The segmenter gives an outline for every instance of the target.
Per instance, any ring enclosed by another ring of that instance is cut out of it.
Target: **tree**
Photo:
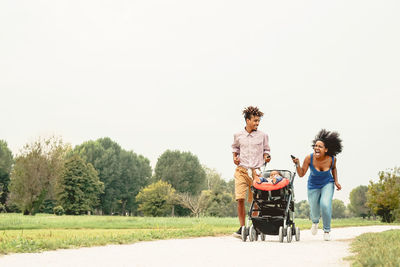
[[[226,182],[222,179],[221,174],[216,171],[215,169],[211,169],[205,166],[203,166],[203,168],[205,172],[205,178],[208,190],[213,190],[216,188],[226,189]]]
[[[191,195],[188,193],[177,193],[176,196],[177,203],[190,210],[194,216],[198,217],[202,214],[209,204],[209,197],[207,193],[208,191],[204,190],[198,195]]]
[[[360,185],[352,190],[350,193],[350,203],[348,206],[349,210],[356,216],[364,218],[370,214],[370,209],[366,206],[367,200],[367,196],[368,186],[362,185]]]
[[[202,194],[205,194],[207,197],[207,206],[204,213],[208,216],[214,216],[221,217],[234,216],[237,214],[237,210],[234,193],[234,183],[233,186],[233,191],[231,191],[231,184],[226,182],[222,179],[221,175],[215,169],[211,169],[205,166],[203,166],[204,171],[205,169],[207,186],[208,190],[202,191]]]
[[[231,194],[228,193],[223,191],[217,190],[213,189],[215,190],[210,190],[204,191],[207,193],[208,199],[208,205],[206,211],[205,209],[205,214],[208,216],[225,217],[230,216],[232,213],[232,208],[234,208],[235,204]]]
[[[89,211],[92,211],[99,201],[99,196],[103,191],[104,185],[98,178],[97,172],[91,164],[85,162],[78,154],[74,154],[66,161],[61,183],[61,190],[59,194],[59,202],[63,208],[66,214],[75,215],[85,214]]]
[[[201,190],[205,188],[205,172],[199,162],[198,157],[189,152],[172,151],[167,150],[160,156],[157,162],[155,169],[155,176],[156,180],[162,180],[167,182],[171,184],[177,191],[182,193],[186,192],[194,195],[199,194]]]
[[[13,162],[13,157],[11,152],[8,147],[6,142],[2,140],[0,140],[0,205],[4,206],[6,202],[8,196],[9,190],[8,188],[10,180],[10,174]]]
[[[146,158],[140,155],[135,154],[131,151],[122,150],[120,159],[122,171],[121,172],[121,179],[119,179],[119,183],[120,193],[119,197],[121,204],[121,213],[125,216],[127,209],[131,213],[137,209],[137,204],[135,200],[136,196],[142,188],[148,185],[150,179],[152,174],[152,170],[150,165],[150,161]]]
[[[233,179],[229,180],[226,184],[227,192],[228,192],[234,196],[235,194],[235,181],[236,180]]]
[[[92,164],[98,173],[99,178],[104,184],[104,192],[100,198],[100,208],[104,214],[109,214],[120,213],[125,215],[127,210],[132,213],[136,208],[135,198],[140,189],[147,185],[151,176],[152,170],[148,159],[131,151],[126,151],[120,147],[117,143],[107,137],[92,141],[88,141],[74,148],[74,152],[79,154],[85,161]]]
[[[236,217],[238,216],[237,209],[237,204],[235,198],[235,181],[233,178],[226,183],[226,192],[231,196],[232,200],[228,208],[229,209],[229,213],[228,216],[232,217]],[[246,201],[245,206],[247,203]]]
[[[295,204],[295,213],[296,217],[301,218],[309,218],[310,216],[310,208],[309,204],[307,200],[301,200],[300,202],[296,203]]]
[[[146,216],[165,216],[171,213],[172,207],[176,199],[175,194],[175,189],[168,183],[161,180],[142,189],[136,197],[136,199],[139,204],[138,210],[142,212]]]
[[[344,218],[345,216],[345,212],[346,208],[343,201],[338,199],[333,199],[332,204],[332,218]]]
[[[64,159],[69,147],[63,144],[62,140],[56,137],[52,137],[48,139],[39,139],[33,143],[25,145],[20,155],[15,158],[15,164],[10,177],[10,202],[15,205],[26,214],[33,215],[38,211],[44,200],[49,199],[55,199],[63,170],[64,164]]]
[[[379,173],[379,180],[376,184],[371,181],[368,187],[367,198],[367,206],[371,209],[374,214],[381,216],[383,222],[393,222],[396,218],[396,214],[400,213],[399,212],[400,206],[400,168],[395,168],[390,171],[382,172]]]

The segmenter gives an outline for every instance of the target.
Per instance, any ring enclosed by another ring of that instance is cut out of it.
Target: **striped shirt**
[[[234,141],[232,145],[232,149],[233,153],[238,153],[240,160],[239,166],[247,168],[259,168],[263,166],[264,162],[264,154],[270,154],[270,149],[268,141],[268,135],[258,130],[250,133],[244,130],[234,134]]]

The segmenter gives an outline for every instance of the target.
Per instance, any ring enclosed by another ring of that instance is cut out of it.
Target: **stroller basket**
[[[258,229],[261,233],[269,235],[278,235],[280,225],[281,227],[283,223],[283,216],[281,217],[256,217],[252,219],[253,225],[256,229]]]

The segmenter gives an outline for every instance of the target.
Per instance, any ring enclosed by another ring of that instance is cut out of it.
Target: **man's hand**
[[[266,163],[270,162],[271,158],[272,157],[268,154],[264,154],[264,160]]]
[[[291,159],[293,160],[293,162],[297,165],[295,166],[300,166],[300,163],[298,158]]]
[[[235,165],[239,165],[240,163],[240,159],[238,155],[234,155],[233,158],[234,163]]]

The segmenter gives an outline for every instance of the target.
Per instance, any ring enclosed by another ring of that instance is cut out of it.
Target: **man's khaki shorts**
[[[236,200],[243,199],[247,198],[246,197],[246,191],[248,191],[248,202],[252,202],[253,198],[253,195],[251,191],[251,186],[253,182],[253,178],[249,177],[247,169],[243,167],[239,166],[238,166],[235,171],[234,177],[235,179],[235,196]],[[252,176],[254,177],[256,173],[254,168],[252,171]]]

